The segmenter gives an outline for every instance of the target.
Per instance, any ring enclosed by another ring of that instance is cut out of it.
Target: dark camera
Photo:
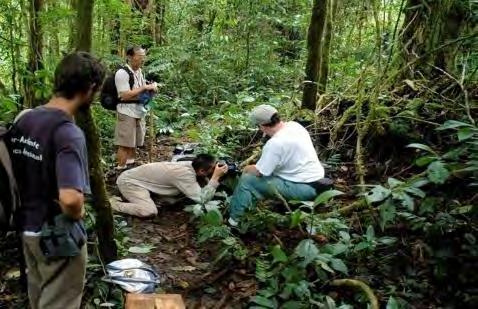
[[[222,166],[227,165],[228,168],[227,175],[236,174],[240,172],[239,165],[238,163],[229,158],[220,158],[218,162],[219,166]]]

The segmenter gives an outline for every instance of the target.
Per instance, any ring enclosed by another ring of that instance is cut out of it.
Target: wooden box
[[[179,294],[135,294],[128,293],[126,296],[126,300],[125,309],[184,309],[186,308],[181,295]]]

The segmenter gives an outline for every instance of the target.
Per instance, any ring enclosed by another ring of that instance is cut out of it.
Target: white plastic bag
[[[110,263],[106,265],[107,274],[103,279],[103,281],[113,283],[118,285],[128,292],[133,293],[154,293],[156,285],[160,284],[159,275],[152,267],[136,259],[122,259]]]

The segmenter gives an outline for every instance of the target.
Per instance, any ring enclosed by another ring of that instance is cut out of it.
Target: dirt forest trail
[[[256,292],[256,283],[245,270],[229,268],[223,270],[214,265],[214,258],[218,253],[213,246],[198,246],[195,242],[195,229],[190,214],[184,211],[183,206],[178,204],[160,208],[158,214],[155,218],[146,220],[129,217],[123,217],[127,223],[124,236],[128,238],[125,244],[126,249],[134,247],[147,248],[148,253],[134,253],[128,252],[125,258],[136,258],[151,265],[159,272],[161,280],[160,289],[167,293],[175,293],[183,295],[187,308],[241,308],[239,301],[234,307],[234,299],[238,300],[247,298]],[[155,144],[152,151],[152,162],[170,161],[175,145],[186,142],[185,140],[166,137],[161,137]],[[119,194],[115,185],[116,175],[110,175],[107,182],[109,194]],[[147,164],[148,152],[145,148],[139,153],[140,161]]]

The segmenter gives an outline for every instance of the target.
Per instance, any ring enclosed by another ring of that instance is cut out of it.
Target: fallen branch
[[[259,147],[253,151],[252,155],[243,161],[240,165],[240,167],[241,169],[255,161],[259,156],[261,152],[261,150]]]
[[[331,282],[330,285],[335,286],[343,286],[355,288],[362,290],[365,294],[369,300],[371,309],[379,309],[379,304],[378,300],[373,291],[367,284],[362,281],[354,279],[336,279]]]
[[[321,216],[326,217],[330,217],[336,215],[337,213],[341,215],[347,215],[350,213],[361,209],[367,207],[367,203],[364,199],[360,199],[347,206],[342,207],[334,211],[329,212],[320,214]]]

